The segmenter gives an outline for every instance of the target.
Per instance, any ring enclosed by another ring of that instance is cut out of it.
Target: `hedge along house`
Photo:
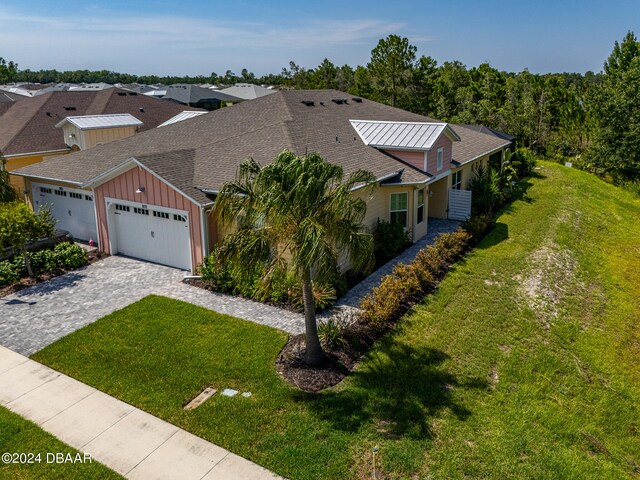
[[[447,217],[452,170],[468,167],[484,159],[487,148],[498,151],[508,145],[503,139],[436,121],[429,118],[332,90],[283,91],[83,151],[61,158],[52,158],[16,171],[29,184],[34,206],[44,194],[48,203],[63,202],[65,190],[83,191],[94,198],[94,217],[100,249],[112,254],[123,254],[192,271],[220,238],[216,220],[209,213],[223,184],[234,179],[240,163],[250,157],[262,164],[268,164],[285,149],[299,155],[316,151],[328,161],[342,166],[346,175],[360,168],[373,172],[379,184],[368,205],[365,223],[373,229],[378,219],[399,223],[409,230],[414,242],[426,234],[430,212]],[[39,191],[44,181],[51,192]],[[437,194],[443,188],[444,196]]]

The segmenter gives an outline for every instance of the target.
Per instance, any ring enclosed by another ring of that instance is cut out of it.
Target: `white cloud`
[[[275,72],[279,70],[266,62],[284,65],[292,58],[316,58],[320,44],[323,51],[321,57],[342,53],[346,50],[357,51],[366,47],[366,53],[374,46],[378,39],[391,33],[398,33],[406,25],[372,19],[343,20],[333,19],[300,23],[296,26],[249,22],[231,22],[190,17],[149,14],[132,14],[95,11],[90,14],[77,12],[68,16],[49,16],[28,14],[0,7],[0,43],[3,56],[19,63],[22,68],[90,69],[103,68],[134,73],[165,73],[182,74],[194,72],[207,74],[212,69],[238,69],[244,66],[251,69]]]

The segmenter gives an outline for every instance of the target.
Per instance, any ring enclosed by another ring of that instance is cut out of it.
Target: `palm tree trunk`
[[[315,311],[315,307],[311,280],[309,272],[305,272],[302,284],[302,289],[304,306],[305,320],[306,344],[306,356],[305,361],[308,366],[317,366],[323,363],[325,356],[319,340]]]

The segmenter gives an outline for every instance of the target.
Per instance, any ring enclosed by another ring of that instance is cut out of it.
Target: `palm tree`
[[[313,153],[300,157],[286,150],[270,164],[262,167],[251,158],[240,165],[236,180],[223,186],[216,200],[216,210],[222,225],[236,229],[224,238],[222,249],[228,260],[246,271],[251,271],[258,266],[265,266],[261,281],[268,282],[276,271],[291,270],[302,285],[306,338],[306,364],[316,366],[323,362],[325,356],[319,341],[315,312],[312,281],[327,281],[337,273],[339,255],[347,255],[353,268],[361,271],[372,264],[373,237],[361,223],[366,213],[366,201],[352,194],[353,187],[362,186],[370,191],[375,187],[375,178],[371,173],[360,170],[353,173],[344,182],[342,167],[326,162],[319,154]]]

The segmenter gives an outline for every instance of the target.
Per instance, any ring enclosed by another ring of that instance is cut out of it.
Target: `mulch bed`
[[[356,323],[349,328],[349,336],[353,339],[358,339],[354,342],[350,342],[352,346],[343,350],[325,351],[326,357],[325,363],[317,367],[311,367],[307,366],[304,359],[305,353],[305,342],[303,334],[295,335],[290,335],[286,345],[282,349],[276,361],[276,368],[278,372],[289,383],[306,392],[317,392],[338,385],[343,379],[349,375],[359,362],[363,355],[383,332],[375,334],[363,325]]]
[[[56,277],[70,272],[75,270],[62,270],[55,273],[46,273],[33,277],[26,277],[22,278],[17,282],[7,286],[0,287],[0,298],[4,297],[25,289],[50,280]],[[96,262],[108,256],[108,254],[96,250],[88,251],[88,265]]]

